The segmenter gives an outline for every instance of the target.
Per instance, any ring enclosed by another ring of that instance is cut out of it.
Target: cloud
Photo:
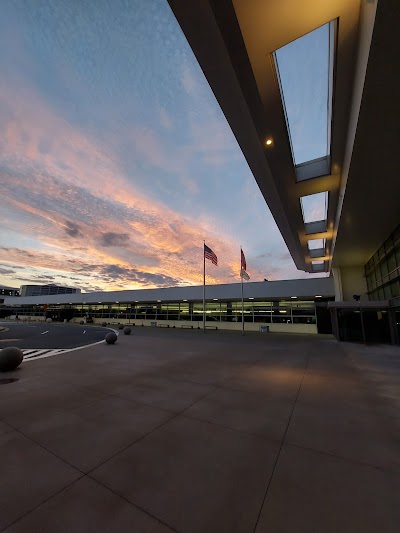
[[[102,246],[107,247],[125,247],[129,245],[130,239],[129,235],[126,233],[119,234],[117,233],[109,232],[102,234],[99,241]]]
[[[82,235],[79,225],[71,221],[69,221],[67,220],[65,224],[66,224],[65,232],[70,236],[73,237],[81,237]]]
[[[0,274],[7,275],[15,274],[17,272],[14,270],[0,267]]]
[[[243,237],[256,241],[259,227],[271,240],[272,231],[265,221],[263,200],[256,204],[240,184],[242,177],[236,167],[243,158],[217,104],[188,47],[176,53],[176,40],[185,41],[171,14],[165,21],[156,2],[150,14],[140,12],[151,21],[157,16],[159,30],[150,32],[152,45],[158,39],[157,57],[162,54],[169,58],[169,72],[163,74],[164,84],[154,82],[155,65],[137,60],[143,48],[128,46],[136,10],[114,10],[123,25],[131,16],[131,22],[107,32],[98,31],[110,25],[100,2],[91,16],[83,9],[76,24],[76,6],[56,2],[50,14],[45,10],[20,9],[12,24],[0,20],[12,41],[9,54],[0,59],[8,68],[0,80],[0,193],[3,224],[1,242],[5,258],[3,270],[10,271],[18,264],[19,275],[27,279],[53,279],[89,290],[148,287],[202,283],[202,246],[204,237],[217,254],[220,266],[207,265],[207,283],[238,282],[238,242],[245,242]],[[265,274],[285,277],[296,272],[290,259],[281,262],[277,258],[284,247],[280,240],[272,246],[276,256],[248,262],[251,279],[262,279]],[[54,37],[54,26],[45,21],[57,12],[63,21]],[[165,36],[169,38],[170,48],[166,51]],[[251,194],[260,194],[255,184]],[[256,217],[256,205],[263,214]],[[147,105],[150,92],[153,102]],[[254,180],[248,172],[247,181]]]
[[[15,248],[8,248],[8,254],[10,258],[19,259],[21,263],[25,264],[25,268],[15,279],[26,282],[43,284],[50,283],[70,284],[87,290],[122,289],[130,285],[150,287],[164,287],[180,285],[184,282],[181,278],[175,277],[160,273],[151,272],[135,267],[98,262],[78,259],[68,260],[67,256],[57,257],[42,252],[27,255],[25,251]],[[54,276],[40,273],[43,264],[48,269],[55,271]],[[30,275],[23,275],[25,270]]]

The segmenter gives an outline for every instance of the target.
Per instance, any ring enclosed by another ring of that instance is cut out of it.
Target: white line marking
[[[86,330],[84,330],[83,333],[84,335],[86,332]]]
[[[44,355],[48,356],[55,355],[59,355],[57,354],[62,353],[65,351],[69,351],[66,349],[23,349],[24,359],[25,360],[43,357]]]
[[[33,352],[34,353],[29,354],[29,357],[32,357],[37,355],[41,355],[48,352],[50,350],[46,349],[39,349]]]
[[[68,353],[97,345],[105,343],[105,339],[94,343],[81,346],[75,348],[67,349],[49,349],[49,351],[38,356],[33,358],[30,353],[28,358],[24,358],[23,362],[29,362],[44,358],[51,357],[55,355]],[[112,328],[104,328],[115,332],[119,336],[120,331]],[[31,352],[33,350],[26,349],[27,352]],[[45,351],[47,350],[42,350]]]
[[[44,331],[46,332],[42,332],[41,335],[43,335],[49,333],[49,331]]]

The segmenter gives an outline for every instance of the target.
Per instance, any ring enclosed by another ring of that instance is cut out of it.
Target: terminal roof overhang
[[[4,297],[4,305],[9,306],[55,304],[78,304],[121,303],[127,302],[131,303],[164,302],[202,301],[203,295],[203,285],[193,286],[114,291],[35,296],[23,297]],[[329,298],[334,297],[334,289],[332,277],[324,277],[322,278],[273,281],[269,282],[250,282],[244,284],[244,293],[245,299],[250,299],[267,301],[285,299],[289,300],[293,297],[303,300],[318,300],[318,297]],[[241,283],[206,286],[206,301],[217,299],[221,301],[241,300]]]
[[[364,102],[363,92],[382,95],[382,85],[376,82],[383,73],[383,67],[376,61],[368,63],[370,48],[375,50],[377,57],[388,50],[376,36],[374,25],[379,25],[379,34],[385,34],[385,25],[394,24],[389,13],[378,14],[375,19],[377,0],[278,0],[169,0],[170,5],[228,121],[287,245],[297,267],[308,272],[331,270],[334,246],[340,259],[353,264],[356,256],[365,258],[373,250],[362,224],[371,224],[371,216],[366,212],[357,225],[353,219],[358,216],[357,190],[363,190],[362,183],[369,163],[364,151],[369,144],[366,138],[375,118],[373,99]],[[329,173],[300,181],[294,165],[283,105],[272,54],[280,48],[330,21],[337,21],[335,46],[332,121]],[[302,196],[328,191],[328,206],[326,220],[304,224],[300,200]],[[325,249],[309,253],[308,239],[325,238]],[[392,198],[390,221],[374,234],[374,243],[382,237],[395,218]],[[347,227],[354,227],[360,234],[349,234],[341,230],[341,215],[347,218]],[[386,4],[388,10],[396,11],[395,0],[389,0]],[[265,140],[273,138],[273,149],[266,148]],[[358,255],[353,253],[355,240],[359,245]],[[346,186],[352,199],[345,198]],[[389,104],[381,102],[382,108],[386,111]],[[312,264],[316,259],[323,263],[317,266]],[[390,192],[386,191],[386,197],[393,198]],[[381,162],[375,158],[375,167]],[[395,173],[390,178],[394,181]]]

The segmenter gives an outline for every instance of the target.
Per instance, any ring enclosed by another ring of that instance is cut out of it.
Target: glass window
[[[290,315],[291,313],[291,302],[281,301],[275,301],[277,302],[273,302],[272,310],[272,314],[277,315],[282,314],[286,314]]]
[[[392,251],[389,255],[387,259],[388,267],[388,271],[391,272],[396,269],[396,259],[394,251]]]
[[[298,323],[305,324],[315,324],[316,322],[316,317],[314,316],[293,316],[293,323],[298,324]]]
[[[328,192],[322,192],[315,194],[308,195],[300,198],[303,217],[304,222],[307,223],[319,221],[326,220],[327,216],[328,196]]]
[[[193,311],[192,320],[195,321],[202,321],[203,319],[203,306],[202,302],[200,303],[194,303],[193,306]]]
[[[167,320],[168,316],[169,304],[165,303],[158,303],[157,306],[157,320]]]
[[[400,280],[398,279],[391,283],[391,288],[392,298],[395,298],[400,296]]]
[[[292,302],[292,313],[294,316],[297,315],[315,315],[315,306],[314,302],[310,301],[299,301],[297,302]]]
[[[178,302],[175,302],[171,303],[172,302],[168,303],[168,319],[171,320],[179,320],[180,309],[180,305],[182,305]]]
[[[265,322],[269,323],[271,319],[272,307],[272,302],[253,302],[252,306],[254,315],[254,321],[257,322]]]
[[[312,239],[308,240],[308,246],[309,250],[313,250],[318,249],[325,248],[325,239]]]
[[[221,302],[218,301],[214,302],[206,302],[206,320],[209,321],[220,321],[220,303]]]
[[[275,63],[280,87],[282,101],[285,112],[288,132],[292,149],[294,164],[298,165],[305,162],[329,156],[330,152],[332,104],[332,88],[334,53],[334,39],[335,23],[332,21],[299,38],[277,50],[274,54]]]
[[[181,302],[179,308],[180,306],[179,313],[179,320],[191,320],[191,307],[189,303],[187,302]]]
[[[152,320],[156,319],[157,309],[157,305],[155,304],[146,304],[145,308],[146,314],[146,319],[148,320]]]
[[[388,265],[386,260],[385,260],[380,263],[381,270],[381,274],[382,278],[386,278],[385,277],[388,273]],[[384,282],[387,280],[383,279],[382,282]]]
[[[384,286],[384,294],[385,300],[387,300],[391,299],[392,295],[391,291],[391,287],[390,284],[388,284]]]

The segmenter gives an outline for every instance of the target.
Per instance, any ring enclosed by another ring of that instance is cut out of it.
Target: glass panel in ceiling
[[[334,33],[335,23],[332,21],[299,38],[276,51],[274,55],[283,104],[285,111],[288,131],[291,144],[294,163],[296,165],[324,157],[330,157],[331,116],[332,108],[332,89],[334,46]]]
[[[325,239],[313,239],[308,241],[308,246],[309,250],[313,250],[326,248],[325,247]]]
[[[327,208],[328,192],[322,192],[320,193],[314,194],[306,196],[300,198],[304,222],[306,223],[319,221],[326,220],[327,216]]]

